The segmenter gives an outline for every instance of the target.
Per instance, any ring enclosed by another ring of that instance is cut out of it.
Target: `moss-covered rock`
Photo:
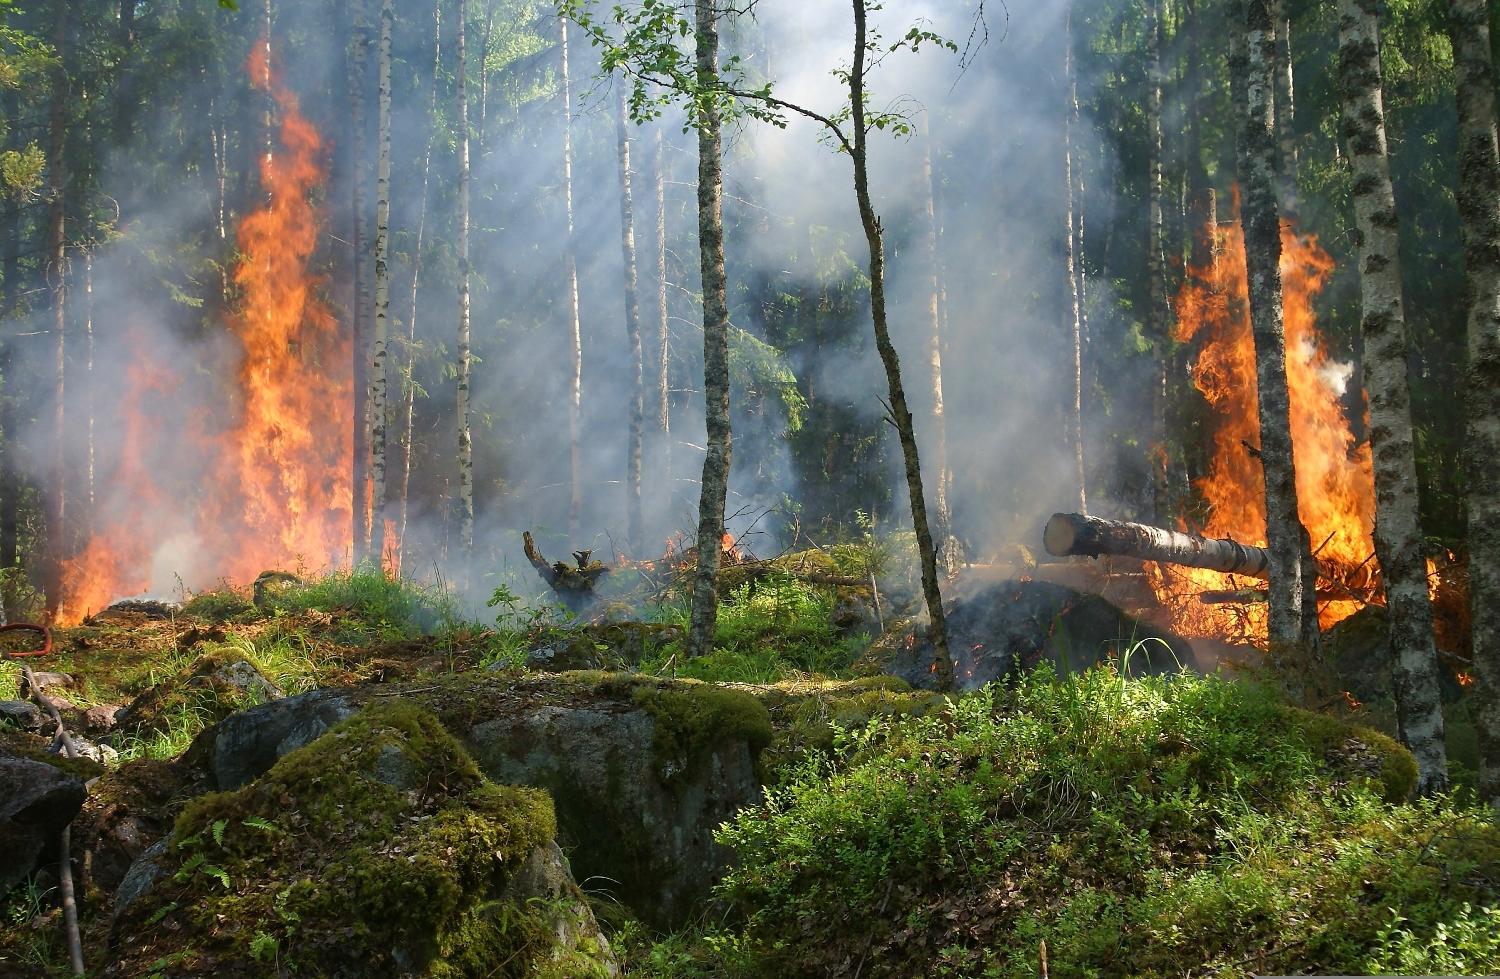
[[[1371,728],[1347,722],[1335,717],[1287,707],[1286,716],[1316,756],[1322,758],[1334,783],[1345,783],[1357,777],[1377,782],[1383,787],[1383,797],[1388,804],[1406,802],[1418,782],[1418,766],[1411,753],[1388,736]]]
[[[81,859],[82,872],[80,885],[86,893],[97,887],[101,894],[115,891],[133,862],[150,846],[165,838],[188,801],[208,788],[201,774],[182,764],[157,760],[140,759],[129,761],[98,779],[92,786],[88,798],[73,826],[72,847]]]
[[[179,816],[155,886],[125,909],[115,924],[116,958],[107,968],[113,976],[293,972],[306,976],[525,976],[555,974],[583,977],[610,974],[612,963],[598,933],[575,927],[579,940],[572,949],[559,947],[558,915],[580,921],[587,913],[575,891],[549,897],[505,898],[506,889],[535,851],[551,842],[556,827],[550,799],[536,790],[494,784],[483,777],[473,759],[430,713],[409,702],[381,698],[310,744],[283,757],[266,774],[240,789],[197,798]]]
[[[756,758],[773,736],[767,709],[748,693],[695,682],[673,682],[627,674],[577,673],[515,680],[496,677],[452,681],[437,690],[418,694],[469,747],[483,770],[495,780],[547,788],[555,801],[560,837],[578,874],[594,888],[613,893],[650,926],[665,929],[682,925],[700,907],[732,859],[732,851],[714,842],[714,830],[744,807],[762,798]]]
[[[159,732],[186,711],[196,712],[207,723],[212,723],[238,710],[261,702],[282,698],[283,691],[264,677],[243,652],[232,648],[222,648],[201,656],[187,669],[178,675],[148,688],[114,716],[115,724],[125,732],[141,735]]]
[[[684,633],[680,626],[624,621],[589,625],[575,630],[554,632],[538,642],[528,655],[526,665],[535,670],[549,672],[564,672],[586,670],[614,671],[636,667],[649,655],[672,643],[681,641]]]

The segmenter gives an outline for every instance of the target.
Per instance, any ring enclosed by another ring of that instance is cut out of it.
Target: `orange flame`
[[[1300,514],[1320,563],[1334,580],[1327,583],[1339,596],[1320,601],[1320,624],[1326,629],[1374,598],[1379,588],[1372,539],[1374,505],[1372,467],[1368,443],[1355,444],[1341,400],[1348,372],[1333,361],[1317,330],[1314,303],[1335,265],[1313,236],[1302,235],[1283,222],[1281,259],[1288,385]],[[1176,301],[1176,340],[1202,343],[1192,370],[1193,380],[1214,410],[1214,453],[1206,475],[1194,484],[1209,508],[1204,534],[1261,545],[1265,543],[1264,480],[1257,453],[1260,440],[1255,353],[1249,317],[1243,235],[1238,221],[1217,228],[1218,260],[1191,269]],[[1250,641],[1263,640],[1266,634],[1265,605],[1202,605],[1195,597],[1204,590],[1233,590],[1256,584],[1250,580],[1203,570],[1157,567],[1152,571],[1157,594],[1173,612],[1174,626],[1187,636],[1213,636]]]
[[[150,516],[148,503],[162,496],[143,459],[142,439],[200,441],[210,472],[195,512],[207,581],[222,578],[246,582],[264,570],[336,562],[348,552],[351,529],[351,430],[344,421],[353,388],[349,370],[350,347],[322,294],[325,282],[308,270],[322,229],[322,217],[308,198],[326,177],[321,136],[300,112],[296,96],[281,86],[267,59],[267,43],[261,38],[246,65],[253,83],[273,96],[280,109],[279,147],[261,161],[261,180],[269,201],[241,220],[236,238],[241,256],[232,276],[241,293],[240,309],[229,324],[244,353],[229,395],[238,418],[226,432],[202,434],[147,432],[140,399],[169,385],[164,371],[150,371],[143,359],[129,371],[129,390],[121,406],[126,431],[122,465],[111,481],[111,497],[124,500],[123,516],[95,534],[81,554],[67,565],[55,622],[69,626],[120,597],[149,589],[152,556],[168,536],[184,529]]]

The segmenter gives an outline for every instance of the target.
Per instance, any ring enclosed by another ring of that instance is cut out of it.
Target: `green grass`
[[[1500,833],[1491,814],[1444,799],[1413,805],[1388,803],[1380,773],[1387,755],[1395,772],[1410,758],[1387,740],[1352,726],[1331,738],[1326,721],[1283,707],[1269,691],[1212,678],[1124,680],[1106,669],[1058,680],[1041,670],[1010,692],[990,690],[957,698],[948,710],[907,719],[880,719],[837,735],[833,755],[809,754],[760,808],[744,811],[720,833],[739,861],[720,889],[744,922],[662,945],[663,965],[643,967],[641,975],[787,975],[821,975],[862,965],[865,976],[1035,977],[1039,942],[1047,940],[1053,977],[1319,972],[1368,975],[1382,969],[1491,970],[1500,965],[1500,939],[1491,869],[1500,856]],[[1324,749],[1357,743],[1370,761],[1329,763]]]

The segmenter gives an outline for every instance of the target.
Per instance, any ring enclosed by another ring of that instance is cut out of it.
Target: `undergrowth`
[[[836,735],[834,754],[810,753],[761,807],[742,812],[719,836],[739,857],[720,892],[743,915],[744,927],[712,929],[684,948],[661,947],[661,965],[643,963],[645,975],[734,975],[747,960],[766,975],[1036,976],[1040,941],[1046,940],[1055,977],[1334,972],[1367,975],[1379,969],[1445,970],[1500,967],[1493,870],[1500,857],[1500,835],[1490,815],[1442,799],[1411,805],[1388,803],[1389,778],[1410,757],[1381,735],[1351,726],[1330,740],[1323,721],[1284,707],[1265,690],[1212,678],[1124,679],[1106,668],[1058,680],[1044,668],[1008,692],[989,688],[922,717],[882,718]]]

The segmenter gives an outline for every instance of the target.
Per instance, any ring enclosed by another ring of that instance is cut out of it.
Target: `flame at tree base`
[[[138,343],[121,409],[125,433],[121,464],[110,480],[103,510],[113,515],[67,566],[53,622],[68,627],[124,596],[151,589],[152,561],[166,541],[188,533],[197,539],[197,573],[205,584],[222,579],[249,581],[265,569],[322,565],[340,560],[350,551],[352,431],[343,423],[351,397],[350,346],[321,294],[325,283],[309,271],[322,228],[321,216],[308,198],[326,178],[321,137],[300,111],[295,95],[279,85],[266,60],[266,42],[260,40],[247,68],[257,88],[268,89],[280,108],[279,147],[261,161],[261,179],[268,201],[241,220],[236,234],[240,256],[232,277],[240,295],[239,310],[228,323],[241,352],[236,378],[223,392],[236,417],[227,431],[204,433],[202,412],[176,411],[177,430],[168,430],[145,406],[146,399],[169,400],[182,379],[150,363],[146,342]],[[152,471],[143,461],[170,445],[192,445],[207,462],[200,499],[169,505]]]
[[[1333,361],[1316,328],[1314,303],[1335,265],[1314,239],[1283,223],[1281,264],[1290,413],[1300,515],[1328,581],[1326,590],[1345,597],[1319,598],[1319,623],[1325,630],[1369,603],[1382,601],[1373,543],[1374,490],[1369,443],[1356,443],[1341,399],[1350,371]],[[1214,411],[1213,454],[1207,473],[1194,484],[1209,514],[1200,531],[1208,536],[1264,546],[1266,539],[1264,480],[1256,448],[1260,443],[1255,350],[1249,317],[1244,242],[1238,221],[1215,228],[1218,258],[1204,267],[1192,267],[1177,298],[1175,340],[1201,343],[1191,375]],[[1171,611],[1173,628],[1188,638],[1209,637],[1264,644],[1269,608],[1261,602],[1204,605],[1197,597],[1204,592],[1251,589],[1263,583],[1217,571],[1151,565],[1147,567],[1158,599]]]

